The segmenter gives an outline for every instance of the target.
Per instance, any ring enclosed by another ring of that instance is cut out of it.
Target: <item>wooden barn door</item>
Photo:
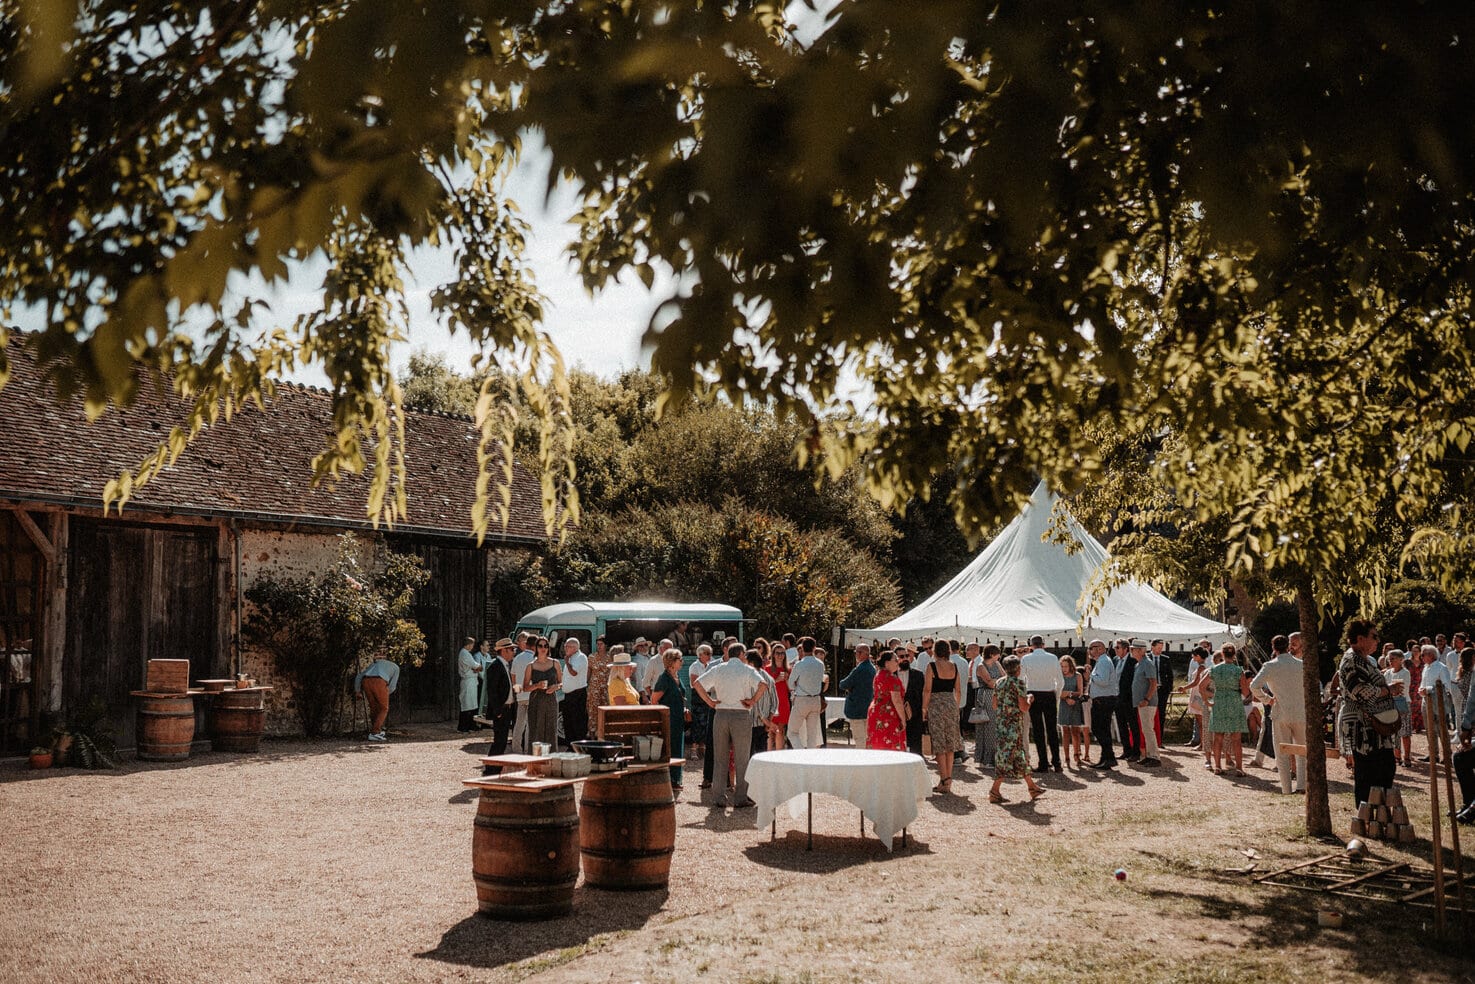
[[[69,541],[71,572],[68,594],[68,617],[63,689],[65,714],[75,716],[95,698],[103,700],[120,746],[131,747],[135,741],[135,714],[130,691],[143,688],[149,658],[190,659],[191,681],[213,673],[219,661],[215,624],[215,588],[216,534],[213,528],[151,526],[73,517]]]
[[[481,550],[390,538],[389,549],[419,557],[431,575],[427,584],[415,595],[414,618],[426,638],[428,650],[423,666],[403,671],[396,696],[391,699],[390,723],[433,722],[455,718],[458,708],[455,660],[464,636],[481,636],[486,592],[484,558]]]

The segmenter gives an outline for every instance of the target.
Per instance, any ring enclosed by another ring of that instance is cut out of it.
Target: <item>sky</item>
[[[580,367],[609,379],[628,369],[650,365],[640,343],[656,306],[675,291],[675,277],[657,277],[651,290],[631,274],[592,297],[586,290],[565,250],[576,234],[568,219],[576,213],[576,189],[567,182],[557,185],[551,196],[544,195],[549,156],[537,134],[524,135],[522,162],[509,180],[508,191],[530,224],[527,259],[537,285],[546,298],[544,326],[570,367]],[[413,258],[411,276],[406,285],[411,319],[409,344],[398,345],[393,354],[395,366],[402,369],[413,352],[420,349],[443,353],[452,369],[469,370],[475,348],[464,335],[454,335],[436,323],[429,310],[429,293],[450,278],[453,267],[449,249],[424,249]],[[303,266],[287,287],[270,293],[276,324],[289,324],[300,314],[319,305],[318,287],[324,268],[319,264]],[[791,0],[786,11],[800,45],[811,45],[830,22],[837,0]],[[315,368],[294,374],[295,381],[323,386],[327,379]]]

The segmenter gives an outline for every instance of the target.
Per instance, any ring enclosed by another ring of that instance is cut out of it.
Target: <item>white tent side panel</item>
[[[1109,553],[1070,516],[1068,525],[1081,548],[1069,554],[1064,546],[1044,540],[1057,498],[1041,482],[1027,506],[967,567],[920,605],[884,625],[857,631],[862,636],[884,639],[893,636],[909,639],[940,634],[969,641],[1013,643],[1039,633],[1050,646],[1078,645],[1091,638],[1140,637],[1165,639],[1174,649],[1206,638],[1216,646],[1236,638],[1230,627],[1187,610],[1146,585],[1131,580],[1111,591],[1098,611],[1088,619],[1081,614],[1092,576],[1109,561]]]

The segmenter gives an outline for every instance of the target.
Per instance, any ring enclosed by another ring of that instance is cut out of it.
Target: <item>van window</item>
[[[563,644],[566,639],[572,637],[579,639],[581,652],[589,653],[593,652],[592,633],[587,629],[571,628],[550,629],[547,633],[551,643],[550,648],[554,654],[561,658],[563,654]]]
[[[742,638],[742,622],[727,620],[679,622],[674,620],[652,619],[612,619],[605,622],[608,645],[624,644],[629,651],[636,638],[643,637],[654,646],[663,638],[669,638],[688,657],[693,657],[698,644],[705,642],[718,649],[719,640],[733,637]]]

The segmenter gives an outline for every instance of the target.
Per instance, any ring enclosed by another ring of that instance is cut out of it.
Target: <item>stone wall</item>
[[[299,533],[252,529],[241,531],[241,576],[243,593],[261,577],[302,577],[325,571],[337,562],[340,546],[339,535],[331,532]],[[300,734],[291,683],[275,675],[270,655],[250,647],[242,640],[241,670],[258,682],[275,688],[267,700],[266,733],[270,735]],[[376,543],[367,536],[359,536],[358,560],[367,568],[372,567]],[[252,605],[246,600],[242,618],[243,624],[252,617]]]

